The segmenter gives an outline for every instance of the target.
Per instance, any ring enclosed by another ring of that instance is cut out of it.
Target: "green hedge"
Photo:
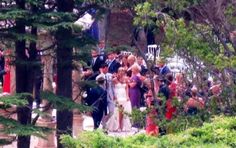
[[[173,148],[177,147],[186,148],[192,148],[190,147],[199,148],[218,148],[236,147],[236,117],[231,117],[217,116],[212,119],[210,123],[204,123],[202,127],[196,128],[190,128],[184,131],[175,134],[171,134],[164,136],[156,137],[152,137],[141,134],[130,137],[124,138],[116,138],[108,136],[99,131],[91,132],[84,132],[76,139],[66,135],[62,137],[61,141],[66,148]]]

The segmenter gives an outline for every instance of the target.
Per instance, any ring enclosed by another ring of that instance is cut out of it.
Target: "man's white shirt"
[[[104,88],[105,90],[106,88],[107,93],[108,101],[113,101],[114,95],[113,85],[112,80],[112,74],[110,73],[105,73],[107,74],[101,73],[96,77],[103,77],[105,79]]]

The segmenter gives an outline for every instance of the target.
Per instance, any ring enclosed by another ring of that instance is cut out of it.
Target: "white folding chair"
[[[151,44],[153,45],[148,45],[148,53],[145,55],[147,56],[149,60],[154,60],[154,55],[156,51],[156,58],[159,58],[160,54],[160,46],[159,46],[155,44]]]
[[[160,53],[160,46],[155,45],[157,44],[151,44],[153,45],[148,45],[148,53],[152,54],[153,56],[156,51],[156,57],[159,57]]]

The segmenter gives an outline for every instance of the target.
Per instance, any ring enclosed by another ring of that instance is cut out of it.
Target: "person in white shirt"
[[[98,45],[98,50],[99,54],[104,55],[105,53],[105,41],[103,40],[101,40]]]

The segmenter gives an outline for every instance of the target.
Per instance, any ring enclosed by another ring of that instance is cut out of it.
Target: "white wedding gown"
[[[121,105],[124,107],[123,125],[123,131],[131,131],[132,124],[131,123],[129,116],[126,114],[131,114],[132,109],[131,108],[131,104],[130,100],[127,100],[126,85],[128,84],[117,83],[114,88],[114,92],[117,99],[117,103],[118,103],[115,108],[115,110],[113,116],[108,120],[106,128],[110,131],[116,131],[119,127],[119,113],[118,106]]]

